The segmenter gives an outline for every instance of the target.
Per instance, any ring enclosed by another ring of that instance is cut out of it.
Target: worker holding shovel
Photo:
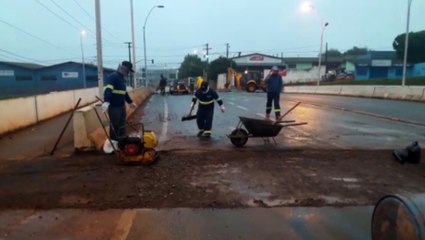
[[[221,112],[225,112],[225,108],[222,100],[217,93],[217,92],[210,88],[208,82],[203,81],[201,85],[200,89],[197,90],[193,96],[191,106],[191,113],[198,100],[199,102],[196,118],[199,131],[197,136],[200,137],[210,138],[212,133],[211,128],[212,130],[212,126],[214,111],[214,101],[217,101],[220,107]],[[187,118],[183,117],[182,121],[193,119],[189,115]]]

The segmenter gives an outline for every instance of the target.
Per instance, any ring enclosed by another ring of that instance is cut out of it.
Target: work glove
[[[135,104],[134,102],[130,104],[130,106],[132,109],[136,109],[137,108],[137,104]]]
[[[103,112],[107,112],[110,104],[109,102],[104,102],[101,106],[101,108]]]
[[[223,114],[225,112],[225,108],[224,105],[222,105],[221,104],[220,109]]]

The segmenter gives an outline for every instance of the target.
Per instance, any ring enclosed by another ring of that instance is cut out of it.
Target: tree
[[[368,48],[359,48],[355,46],[353,48],[348,50],[343,53],[344,57],[349,58],[353,58],[367,54],[368,50]]]
[[[184,60],[181,64],[179,70],[179,74],[181,78],[191,77],[198,76],[202,76],[205,65],[197,55],[191,55],[189,54],[185,56]]]
[[[407,50],[408,55],[407,60],[410,63],[414,63],[425,62],[425,31],[420,31],[418,32],[413,32],[409,33],[408,52]],[[398,58],[400,59],[404,59],[405,38],[406,34],[405,33],[399,35],[394,39],[393,43],[393,47],[396,52]]]
[[[218,74],[227,72],[227,68],[231,66],[232,64],[234,67],[235,63],[234,61],[227,58],[221,56],[210,63],[209,67],[208,76],[209,79],[215,79],[215,81],[218,77]]]
[[[327,56],[330,57],[341,57],[343,56],[341,52],[339,50],[335,49],[329,49],[327,52]],[[325,53],[322,57],[326,56]]]

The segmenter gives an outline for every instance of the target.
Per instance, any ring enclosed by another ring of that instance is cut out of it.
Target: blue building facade
[[[72,62],[67,62],[49,66],[45,66],[34,64],[7,62],[0,62],[0,86],[2,90],[0,93],[0,97],[31,95],[46,93],[54,91],[60,91],[78,89],[84,88],[83,71],[82,63]],[[85,64],[86,88],[89,88],[98,86],[97,71],[97,66],[89,64]],[[104,68],[104,79],[115,70]]]
[[[364,80],[382,78],[387,78],[392,79],[401,78],[403,73],[403,61],[398,59],[395,51],[369,51],[366,55],[358,57],[356,61],[355,68],[355,80]],[[411,77],[415,76],[415,66],[412,64],[407,64],[406,76]]]

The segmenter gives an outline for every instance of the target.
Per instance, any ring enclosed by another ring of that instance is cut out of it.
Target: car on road
[[[354,74],[350,72],[341,72],[336,75],[336,80],[354,80]]]
[[[190,92],[189,88],[185,83],[184,81],[177,81],[179,82],[174,82],[170,87],[169,92],[171,95],[178,94],[189,94]]]

